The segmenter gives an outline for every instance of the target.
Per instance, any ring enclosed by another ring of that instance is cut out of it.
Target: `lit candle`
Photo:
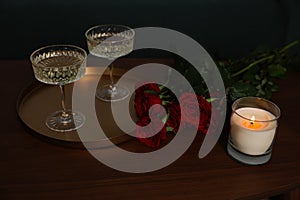
[[[263,109],[250,107],[245,107],[237,109],[233,113],[231,119],[231,131],[230,129],[232,143],[239,151],[249,155],[260,155],[265,153],[269,148],[272,144],[276,130],[277,125],[277,121],[275,120],[275,116],[271,113]]]
[[[265,99],[260,98],[256,97],[244,97],[235,101],[232,106],[232,113],[230,123],[230,134],[228,140],[227,151],[230,156],[236,160],[245,164],[254,165],[258,165],[263,164],[269,161],[271,157],[274,138],[278,123],[277,121],[280,116],[280,110],[277,105],[272,102]]]

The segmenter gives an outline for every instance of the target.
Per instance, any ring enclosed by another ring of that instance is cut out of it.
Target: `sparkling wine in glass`
[[[85,34],[87,40],[88,48],[91,54],[98,57],[105,58],[110,60],[114,60],[122,56],[129,54],[133,49],[134,35],[135,33],[133,29],[129,27],[121,25],[98,25],[87,30]],[[129,94],[129,90],[126,88],[115,84],[113,77],[113,63],[109,67],[110,84],[105,85],[100,87],[96,92],[96,97],[103,101],[112,102],[122,100],[126,98]]]
[[[65,85],[77,81],[85,75],[87,53],[84,50],[76,46],[70,45],[51,45],[49,46],[43,47],[33,52],[30,57],[35,77],[39,81],[44,83],[54,85],[58,85],[60,90],[61,96],[61,103],[62,109],[51,114],[47,117],[46,122],[47,127],[55,131],[61,132],[65,132],[75,130],[79,128],[83,125],[85,121],[85,117],[82,113],[68,109],[66,108],[65,101]]]

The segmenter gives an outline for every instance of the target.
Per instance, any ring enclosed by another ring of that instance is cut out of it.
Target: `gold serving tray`
[[[68,132],[56,132],[49,129],[45,124],[46,117],[51,113],[61,109],[60,98],[60,92],[58,86],[48,85],[35,81],[25,88],[24,88],[19,97],[17,105],[17,111],[20,119],[29,129],[32,134],[49,142],[60,144],[70,147],[83,148],[83,145],[76,130]],[[117,144],[127,141],[132,138],[132,137],[123,132],[115,123],[112,116],[110,103],[99,100],[95,96],[95,108],[97,117],[106,135],[95,141],[91,141],[95,147],[106,147],[107,143],[105,141],[109,139],[112,143]],[[72,102],[71,100],[72,96],[73,84],[68,84],[65,89],[66,93],[66,104],[69,110],[72,106]],[[88,84],[91,81],[99,80],[99,75],[91,74],[87,73],[80,81]],[[133,98],[130,99],[129,111],[134,121],[135,119],[135,115]],[[124,86],[133,91],[135,86],[134,81],[128,79]],[[98,86],[109,82],[109,78],[106,73],[98,83]],[[114,71],[115,77],[113,78],[118,79],[125,71],[121,69],[115,69]]]

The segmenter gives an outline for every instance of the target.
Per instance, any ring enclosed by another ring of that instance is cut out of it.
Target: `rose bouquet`
[[[161,143],[161,140],[166,140],[166,133],[176,133],[178,130],[181,123],[185,127],[193,126],[198,129],[198,132],[206,134],[210,123],[211,111],[211,103],[201,96],[197,96],[196,102],[192,97],[194,94],[186,92],[182,93],[178,101],[166,87],[153,83],[148,83],[136,89],[135,98],[135,108],[138,119],[137,125],[139,125],[136,131],[136,136],[141,142],[150,147],[155,148],[159,147]],[[197,116],[199,113],[195,112],[197,106],[199,108],[200,116]],[[146,129],[139,128],[147,125],[150,124]],[[152,123],[149,115],[153,115]],[[148,135],[154,135],[150,137],[144,137]],[[161,106],[154,106],[159,105]]]
[[[224,82],[226,90],[226,97],[211,97],[205,84],[201,76],[188,62],[177,56],[173,68],[181,74],[188,80],[196,94],[196,98],[193,99],[194,93],[184,92],[181,93],[179,99],[168,89],[167,85],[159,85],[155,83],[150,83],[137,85],[135,93],[135,102],[134,106],[138,119],[137,123],[136,136],[141,142],[150,147],[157,148],[161,145],[161,141],[166,139],[168,133],[176,134],[180,125],[187,128],[192,126],[197,129],[199,133],[206,134],[209,126],[215,126],[218,124],[212,124],[211,117],[211,101],[222,101],[222,98],[226,98],[231,102],[236,99],[245,96],[256,96],[270,99],[273,92],[278,91],[278,87],[276,83],[276,79],[284,77],[287,69],[286,67],[292,59],[286,51],[299,42],[295,41],[282,48],[274,50],[258,50],[251,54],[241,59],[216,61],[217,66]],[[198,108],[199,112],[195,112]]]

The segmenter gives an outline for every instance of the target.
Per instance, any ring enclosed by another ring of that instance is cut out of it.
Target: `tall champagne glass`
[[[62,109],[51,114],[47,117],[46,122],[47,127],[54,131],[63,132],[75,130],[81,127],[85,121],[85,117],[82,113],[68,109],[66,108],[65,97],[65,85],[77,81],[85,75],[87,53],[84,50],[78,47],[71,45],[51,45],[49,46],[43,47],[33,52],[30,57],[35,77],[39,81],[47,84],[58,85],[60,90],[61,98],[61,103]]]
[[[105,58],[113,61],[117,58],[125,55],[130,53],[133,49],[134,35],[135,34],[134,30],[129,27],[121,25],[99,25],[91,28],[86,31],[85,35],[87,40],[88,48],[91,54],[95,56]],[[126,88],[115,84],[113,76],[113,63],[109,67],[109,71],[110,83],[106,85],[100,87],[96,92],[96,97],[103,101],[112,102],[122,100],[126,98],[129,94],[129,90]]]

